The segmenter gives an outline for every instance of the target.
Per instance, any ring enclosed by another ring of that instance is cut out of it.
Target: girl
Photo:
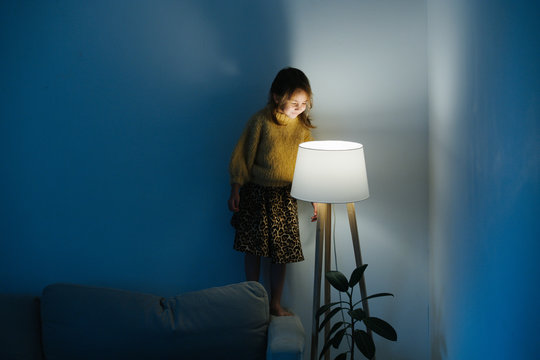
[[[231,192],[228,204],[230,210],[234,212],[231,223],[236,230],[234,249],[245,253],[245,273],[248,281],[258,281],[260,272],[260,256],[272,258],[270,273],[270,311],[273,316],[292,315],[282,307],[280,302],[284,284],[286,263],[297,262],[304,259],[300,243],[296,200],[290,196],[290,192],[298,146],[302,142],[312,140],[310,129],[314,127],[309,116],[312,100],[312,93],[308,78],[301,70],[294,68],[285,68],[278,72],[271,86],[267,106],[251,117],[233,152],[229,167],[231,187]],[[315,205],[312,221],[316,220]]]

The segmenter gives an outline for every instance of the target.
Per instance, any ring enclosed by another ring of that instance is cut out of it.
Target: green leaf
[[[390,293],[378,293],[366,297],[356,302],[353,306],[354,307],[363,301],[365,301],[369,299],[380,297],[391,296],[393,297],[394,295]]]
[[[317,319],[318,318],[327,311],[333,306],[337,304],[339,304],[343,302],[341,301],[339,302],[334,302],[327,304],[324,305],[319,308],[316,314]]]
[[[362,277],[367,266],[367,264],[365,264],[361,266],[356,268],[352,273],[349,281],[349,285],[351,288],[355,286],[360,280]]]
[[[390,324],[379,318],[373,317],[369,317],[364,320],[366,326],[374,332],[383,337],[391,341],[397,341],[397,334],[394,328]]]
[[[322,322],[319,327],[319,331],[321,331],[329,320],[339,312],[341,311],[341,308],[337,307],[339,308],[335,308],[331,311],[328,314]]]
[[[334,337],[332,342],[332,346],[337,349],[341,343],[346,331],[347,330],[343,329],[339,331],[338,331]]]
[[[333,360],[346,360],[347,356],[347,353],[349,352],[345,352],[340,354]]]
[[[366,297],[360,300],[362,301],[374,298],[381,297],[391,296],[393,297],[394,295],[390,293],[378,293]]]
[[[326,273],[326,277],[327,279],[334,288],[341,292],[346,292],[349,288],[348,282],[346,278],[341,272],[337,271],[330,271]]]
[[[329,337],[330,336],[341,327],[344,326],[346,330],[348,327],[348,323],[341,321],[336,323],[332,326],[332,327],[329,333]]]
[[[326,341],[322,349],[320,354],[319,358],[320,360],[329,349],[333,342],[333,338],[331,338]]]
[[[349,312],[349,315],[353,318],[357,320],[364,320],[365,316],[365,312],[361,309],[360,308]]]
[[[361,330],[355,330],[353,335],[354,341],[357,347],[362,353],[366,357],[369,359],[373,358],[375,354],[375,345],[372,339],[365,331]]]

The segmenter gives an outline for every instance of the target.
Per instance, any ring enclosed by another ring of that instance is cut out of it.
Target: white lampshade
[[[322,203],[348,203],[361,201],[369,197],[369,193],[364,154],[363,145],[355,142],[339,141],[311,141],[299,144],[291,192],[291,196],[300,200]]]

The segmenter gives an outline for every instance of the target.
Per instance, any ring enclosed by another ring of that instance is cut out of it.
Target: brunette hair
[[[279,125],[282,125],[277,119],[274,114],[276,110],[284,106],[286,102],[294,92],[295,90],[299,89],[305,91],[308,96],[308,103],[305,111],[301,113],[298,117],[301,123],[308,128],[315,128],[311,123],[309,112],[313,104],[311,87],[307,76],[299,69],[290,67],[286,67],[279,71],[272,83],[269,93],[268,103],[272,113],[272,118],[273,122]]]

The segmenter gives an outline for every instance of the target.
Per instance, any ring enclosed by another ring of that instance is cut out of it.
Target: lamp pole
[[[322,266],[323,252],[325,256],[325,272],[330,271],[330,250],[331,244],[330,240],[331,230],[331,217],[328,215],[331,214],[331,204],[323,203],[317,203],[317,224],[315,250],[314,289],[313,287],[313,315],[312,330],[311,353],[311,359],[316,360],[318,352],[318,343],[319,335],[318,331],[319,325],[319,318],[315,315],[320,306],[322,274]],[[325,282],[325,303],[330,303],[330,288],[328,282]],[[329,323],[326,324],[325,331],[325,339],[329,331]],[[324,358],[328,360],[328,352]]]
[[[363,265],[359,238],[357,224],[355,209],[354,203],[347,203],[347,208],[350,227],[355,258],[356,266],[357,268]],[[362,303],[364,312],[367,317],[370,317],[369,312],[368,301],[364,299],[368,296],[366,288],[365,278],[363,275],[359,282],[360,292],[362,300],[363,299]],[[372,337],[372,333],[370,329],[366,326],[366,331],[369,336]]]

